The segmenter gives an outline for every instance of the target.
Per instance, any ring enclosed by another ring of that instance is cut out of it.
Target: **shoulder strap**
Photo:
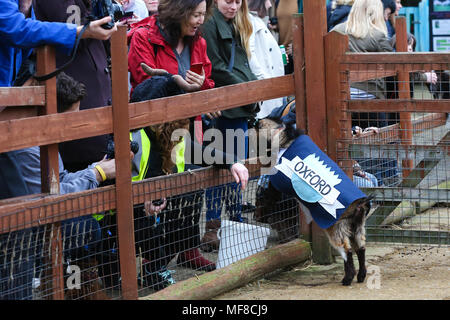
[[[232,38],[232,42],[231,55],[228,67],[228,71],[231,72],[232,72],[234,65],[235,50],[236,42],[234,36]]]

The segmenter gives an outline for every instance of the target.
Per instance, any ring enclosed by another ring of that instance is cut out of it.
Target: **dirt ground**
[[[354,300],[362,299],[369,300],[420,300],[425,299],[450,300],[450,248],[446,247],[387,245],[367,244],[366,263],[368,270],[365,283],[356,283],[356,276],[351,286],[343,287],[340,282],[343,276],[343,261],[342,257],[336,257],[336,263],[327,266],[315,265],[308,261],[303,264],[282,271],[215,298],[219,300],[325,300],[343,299]],[[357,260],[354,256],[356,269],[358,267]]]

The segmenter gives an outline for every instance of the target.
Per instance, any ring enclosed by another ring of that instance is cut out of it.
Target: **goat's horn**
[[[186,92],[191,92],[196,91],[199,89],[197,85],[193,84],[189,84],[182,76],[178,75],[173,75],[173,78],[177,85]]]
[[[147,74],[151,76],[159,76],[168,74],[168,72],[166,70],[162,69],[156,69],[152,68],[144,63],[141,63],[141,67],[143,71]]]

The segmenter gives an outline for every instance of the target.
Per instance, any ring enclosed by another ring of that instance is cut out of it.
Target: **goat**
[[[357,277],[357,282],[363,282],[366,276],[365,257],[365,220],[370,208],[370,201],[373,197],[367,197],[358,189],[338,166],[330,159],[300,130],[294,128],[293,124],[284,124],[283,122],[265,118],[258,122],[259,136],[267,141],[267,145],[274,147],[277,143],[281,150],[285,150],[278,161],[278,165],[287,159],[282,156],[291,157],[293,152],[297,152],[299,145],[303,149],[311,148],[315,152],[308,165],[320,158],[315,166],[307,168],[306,160],[309,156],[302,162],[297,163],[298,167],[302,163],[304,172],[309,171],[310,175],[316,175],[310,181],[319,182],[319,173],[337,179],[336,187],[341,183],[339,197],[335,199],[338,204],[334,212],[335,216],[324,210],[316,196],[315,204],[307,195],[303,197],[301,189],[312,189],[310,185],[295,181],[294,172],[290,178],[282,171],[280,166],[274,166],[279,170],[270,175],[268,186],[264,195],[260,196],[262,205],[268,208],[275,208],[275,203],[281,198],[280,194],[285,193],[296,196],[304,213],[315,221],[325,232],[332,246],[337,249],[344,259],[344,269],[345,275],[341,283],[346,286],[350,285],[356,273],[353,261],[352,252],[356,252],[359,263],[359,269]],[[321,186],[323,191],[325,188],[325,181]],[[345,195],[348,199],[344,199],[345,192],[351,195]],[[348,188],[342,191],[342,187]],[[284,180],[280,180],[281,175]]]

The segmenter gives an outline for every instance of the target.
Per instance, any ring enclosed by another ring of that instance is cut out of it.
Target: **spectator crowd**
[[[285,75],[292,72],[295,60],[292,54],[292,14],[302,11],[303,1],[289,0],[9,0],[0,0],[2,7],[0,15],[0,87],[33,85],[36,61],[35,47],[45,44],[56,46],[56,65],[64,70],[57,75],[58,112],[72,112],[111,105],[110,49],[109,40],[119,25],[127,25],[129,96],[131,103]],[[242,211],[249,205],[243,202],[242,192],[246,187],[249,178],[247,168],[242,164],[249,155],[248,135],[226,135],[227,130],[247,132],[259,118],[275,117],[289,105],[289,113],[296,112],[287,96],[163,124],[141,128],[130,133],[130,140],[140,146],[138,152],[129,152],[133,181],[187,171],[207,165],[187,159],[185,152],[188,143],[196,153],[207,149],[218,160],[213,166],[228,169],[236,182],[157,201],[149,201],[134,207],[136,252],[142,252],[143,267],[139,274],[141,284],[159,290],[176,282],[167,264],[176,257],[177,265],[197,270],[212,271],[217,266],[201,253],[219,249],[218,235],[224,208],[228,219],[245,223]],[[327,3],[327,30],[349,35],[349,52],[392,52],[396,49],[394,22],[402,6],[400,0],[332,0]],[[93,189],[115,179],[115,160],[105,156],[112,136],[104,135],[59,144],[59,190],[60,194]],[[29,248],[27,262],[19,261],[18,244],[43,234],[41,226],[0,235],[0,299],[31,299],[33,286],[38,286],[42,261],[38,257],[44,253]],[[110,258],[116,245],[111,240],[117,232],[114,211],[67,220],[62,223],[65,245],[64,257],[66,261],[95,256],[100,259],[99,251],[107,252]],[[39,146],[0,154],[0,199],[40,193],[41,183]],[[396,115],[381,113],[353,113],[352,117],[353,133],[375,132],[396,120]],[[383,78],[351,84],[351,99],[389,99],[386,83]],[[438,80],[435,71],[412,74],[414,97],[423,97]],[[93,16],[94,5],[112,2],[127,14],[106,28],[113,18]],[[355,163],[354,182],[361,187],[379,186],[378,179]],[[223,148],[210,147],[202,134],[213,127],[224,136]],[[201,235],[199,224],[202,207],[205,198],[206,214],[205,233]],[[185,129],[192,134],[172,142],[172,134],[178,129]],[[408,37],[409,48],[412,52],[416,43],[414,35]],[[99,270],[100,275],[107,276],[108,270]],[[176,159],[171,155],[176,149]]]

